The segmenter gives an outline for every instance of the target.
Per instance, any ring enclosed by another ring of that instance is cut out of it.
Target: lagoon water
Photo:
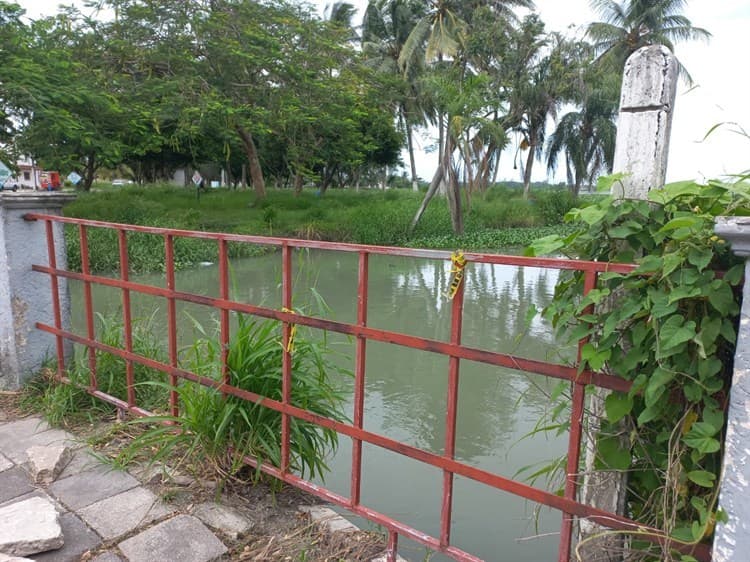
[[[515,371],[462,360],[460,370],[456,457],[471,465],[509,477],[528,465],[538,468],[565,454],[567,434],[534,433],[534,428],[551,408],[548,396],[557,382]],[[368,341],[364,428],[441,455],[444,447],[448,357],[391,345]],[[559,348],[548,325],[538,317],[527,321],[529,307],[542,308],[551,298],[557,271],[470,263],[465,274],[465,305],[462,340],[465,345],[557,362],[568,360],[574,350]],[[561,514],[545,509],[536,514],[534,504],[457,476],[454,485],[453,544],[489,561],[539,561],[555,559]],[[450,328],[450,302],[444,295],[451,281],[447,262],[384,256],[370,256],[368,326],[447,341]],[[378,447],[364,445],[362,503],[438,537],[442,482],[441,471]],[[357,254],[297,251],[294,262],[294,307],[345,322],[356,322]],[[268,256],[231,261],[232,293],[235,300],[281,308],[281,261],[278,253]],[[350,494],[351,440],[342,436],[337,453],[329,461],[331,471],[324,484],[339,494]],[[177,290],[218,296],[218,272],[214,265],[177,272]],[[204,306],[178,304],[180,345],[187,345],[196,336],[190,315],[207,327],[215,322],[216,314]],[[163,299],[132,294],[134,317],[151,316],[156,325],[166,326],[166,304]],[[348,337],[327,335],[342,367],[353,370],[355,342]],[[94,287],[95,311],[107,314],[120,308],[120,292],[106,287]],[[426,560],[427,550],[400,537],[400,554],[411,561]],[[165,287],[164,274],[133,276],[132,280]],[[81,285],[72,285],[73,311],[83,311]],[[82,313],[73,318],[79,332],[84,333]],[[371,528],[369,522],[358,520],[360,527]],[[523,480],[533,469],[515,477]],[[429,560],[448,560],[435,554]],[[341,381],[351,391],[350,379]],[[327,308],[320,309],[321,296]]]

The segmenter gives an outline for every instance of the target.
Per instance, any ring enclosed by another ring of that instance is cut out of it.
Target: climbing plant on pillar
[[[722,517],[717,505],[725,406],[731,378],[743,266],[713,230],[716,215],[750,215],[750,184],[746,175],[732,181],[687,182],[673,183],[649,192],[649,201],[603,198],[591,206],[570,210],[565,219],[578,227],[567,237],[552,236],[539,239],[526,252],[532,255],[556,252],[587,260],[636,263],[638,267],[631,274],[603,273],[596,289],[582,298],[583,278],[580,274],[563,275],[555,288],[555,298],[543,312],[560,334],[573,343],[586,336],[589,342],[583,347],[580,368],[602,371],[633,382],[629,393],[613,392],[605,399],[606,416],[597,434],[597,468],[628,471],[627,516],[663,531],[665,536],[683,543],[710,542],[716,520]],[[661,547],[632,538],[631,549],[643,551],[644,559],[673,560],[669,540]],[[623,175],[615,175],[601,179],[599,189],[608,191]]]

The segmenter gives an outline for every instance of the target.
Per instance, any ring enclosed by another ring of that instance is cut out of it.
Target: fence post
[[[36,321],[54,325],[50,282],[47,276],[32,272],[32,264],[47,265],[49,261],[45,223],[24,220],[24,215],[33,212],[59,215],[62,207],[65,203],[74,199],[74,195],[55,193],[0,193],[0,389],[17,390],[38,370],[46,358],[55,356],[53,338],[35,328]],[[63,328],[69,326],[70,314],[70,302],[66,280],[60,277],[59,289]],[[62,224],[53,225],[58,268],[66,268],[66,261]]]
[[[734,361],[734,367],[727,418],[727,425],[720,488],[719,505],[727,514],[728,522],[716,524],[713,553],[713,562],[743,562],[747,560],[750,549],[750,457],[750,282],[750,261],[746,260],[742,305]],[[715,229],[717,235],[727,240],[736,255],[746,258],[750,257],[750,220],[746,217],[718,217]]]
[[[649,190],[662,187],[665,182],[672,114],[676,93],[678,68],[676,59],[665,46],[653,45],[639,49],[629,57],[624,68],[613,171],[626,174],[622,181],[612,187],[612,196],[631,199],[647,199]],[[581,491],[581,502],[613,513],[624,514],[627,476],[619,471],[597,471],[594,467],[596,452],[596,436],[601,418],[604,414],[604,400],[609,392],[599,389],[591,393],[586,444],[584,481]],[[605,533],[605,529],[586,520],[581,520],[579,526],[579,543],[574,560],[597,560],[611,562],[623,559],[624,545],[623,537],[619,534]]]

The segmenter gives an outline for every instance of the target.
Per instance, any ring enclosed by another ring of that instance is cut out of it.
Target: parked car
[[[112,186],[119,186],[119,187],[131,184],[134,183],[130,180],[122,179],[114,179],[112,182]]]

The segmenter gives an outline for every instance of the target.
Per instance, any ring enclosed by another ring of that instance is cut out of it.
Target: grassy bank
[[[253,192],[212,189],[197,199],[194,189],[160,186],[137,186],[82,194],[64,210],[69,216],[132,224],[247,234],[285,236],[310,239],[384,245],[403,245],[442,248],[480,249],[494,251],[511,246],[525,245],[537,238],[560,230],[563,216],[574,202],[565,190],[538,190],[531,201],[524,201],[518,190],[495,187],[483,195],[475,195],[465,215],[466,233],[459,238],[451,234],[450,220],[445,203],[439,197],[432,202],[412,236],[408,234],[409,224],[424,194],[403,190],[330,191],[321,197],[311,190],[296,196],[290,191],[271,190],[264,201],[256,202]],[[130,235],[130,264],[133,271],[158,270],[163,266],[163,239],[149,235]],[[92,228],[89,241],[93,270],[104,271],[116,269],[118,264],[115,235]],[[216,259],[216,244],[209,241],[177,239],[175,249],[176,265],[183,267]],[[76,231],[68,232],[70,266],[77,267],[80,262],[80,251]],[[267,249],[246,245],[230,245],[230,254],[234,257],[255,255]]]

